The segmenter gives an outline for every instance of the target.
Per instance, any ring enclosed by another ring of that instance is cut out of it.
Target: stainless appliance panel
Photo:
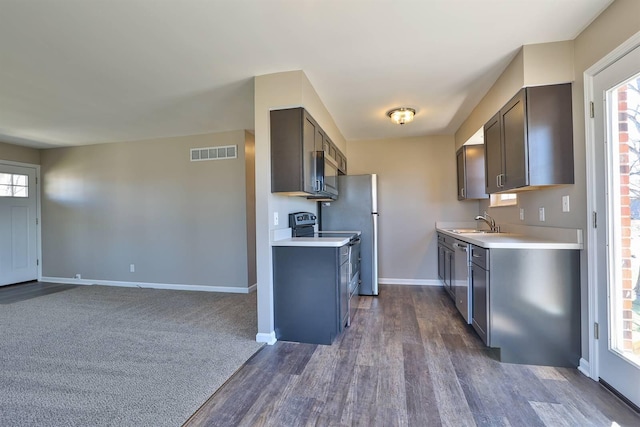
[[[342,175],[337,178],[340,191],[339,200],[321,203],[320,214],[320,230],[348,230],[361,231],[361,278],[360,295],[378,295],[378,252],[377,248],[378,238],[378,226],[377,207],[377,175]]]

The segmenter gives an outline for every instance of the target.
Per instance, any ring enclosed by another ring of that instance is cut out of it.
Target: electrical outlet
[[[562,197],[562,212],[570,212],[570,202],[569,195],[566,195]]]
[[[274,212],[273,221],[273,225],[275,226],[279,225],[279,214],[278,212]]]
[[[524,208],[520,208],[519,213],[519,218],[522,222],[525,218],[525,215]]]
[[[539,221],[544,222],[545,220],[545,209],[544,207],[540,207],[539,210]]]
[[[130,264],[130,272],[133,273],[135,272],[135,264]]]

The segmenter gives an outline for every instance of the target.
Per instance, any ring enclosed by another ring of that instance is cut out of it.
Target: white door
[[[0,286],[33,280],[38,278],[37,252],[37,203],[36,180],[36,168],[0,164]]]
[[[594,141],[595,205],[597,215],[596,244],[597,317],[599,337],[597,341],[598,378],[615,389],[636,405],[640,406],[640,269],[640,45],[594,76],[593,81],[594,111]]]

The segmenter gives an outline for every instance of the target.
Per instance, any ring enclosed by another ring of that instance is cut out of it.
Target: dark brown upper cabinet
[[[344,155],[331,140],[309,113],[302,107],[271,111],[271,191],[275,193],[283,193],[293,196],[308,196],[315,197],[324,193],[323,182],[322,169],[318,169],[318,154],[330,157],[339,173],[346,174],[347,161]]]
[[[325,136],[323,148],[326,156],[327,154],[330,158],[334,160],[338,168],[339,173],[343,175],[347,173],[346,157],[332,141],[326,136]]]
[[[323,151],[323,144],[325,136],[317,122],[302,108],[294,108],[290,109],[276,110],[271,111],[271,191],[303,196],[316,193],[318,187],[316,169],[316,151]]]
[[[486,171],[485,188],[487,193],[514,192],[546,186],[574,183],[573,140],[572,105],[571,83],[563,84],[523,88],[493,117],[484,126],[485,167]]]
[[[347,160],[345,155],[338,149],[337,159],[338,165],[338,169],[340,174],[345,175],[347,174]]]
[[[485,191],[485,172],[484,147],[481,143],[477,145],[464,145],[456,152],[457,162],[457,176],[458,200],[486,199],[488,196]]]

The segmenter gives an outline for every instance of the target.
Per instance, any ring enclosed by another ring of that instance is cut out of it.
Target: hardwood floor
[[[273,346],[266,346],[251,359],[186,422],[184,426],[295,426],[304,425],[327,426],[439,426],[613,426],[640,426],[640,416],[598,384],[572,369],[500,363],[493,359],[473,330],[465,324],[442,289],[430,287],[382,286],[379,298],[363,297],[352,326],[331,346],[279,342]]]
[[[34,298],[41,296],[63,291],[74,288],[78,285],[48,283],[33,281],[0,287],[0,304],[9,304]]]

